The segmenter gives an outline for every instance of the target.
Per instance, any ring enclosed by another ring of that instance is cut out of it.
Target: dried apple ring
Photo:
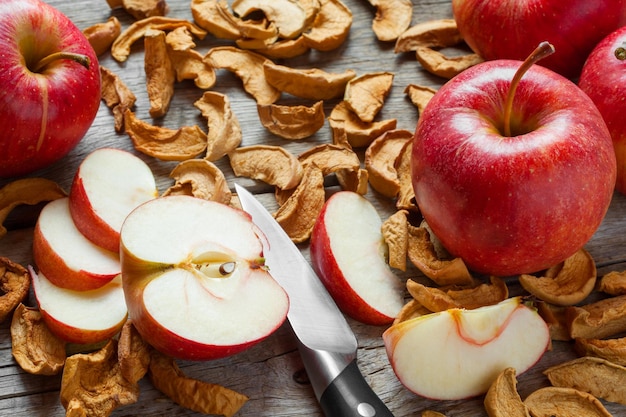
[[[443,48],[453,46],[464,41],[459,31],[455,19],[434,19],[415,24],[402,33],[396,41],[394,52],[397,53],[416,51],[418,47],[437,48]]]
[[[298,158],[303,166],[314,164],[321,169],[324,176],[343,170],[357,171],[360,167],[360,161],[358,155],[351,149],[331,144],[321,144],[311,148],[299,155]]]
[[[132,383],[136,383],[143,378],[149,369],[150,359],[150,347],[142,338],[129,318],[123,326],[119,336],[118,349],[118,360],[122,376],[128,381]]]
[[[591,255],[585,249],[581,249],[568,258],[563,262],[548,269],[542,277],[538,277],[527,274],[520,275],[519,281],[523,288],[540,299],[553,304],[565,306],[579,303],[585,299],[594,289],[597,275],[595,263]]]
[[[393,321],[393,325],[394,325],[407,320],[432,313],[432,312],[425,307],[420,304],[417,300],[411,299],[404,305],[398,314]]]
[[[28,295],[30,287],[30,277],[28,271],[21,265],[16,263],[5,257],[0,257],[0,291],[2,294],[0,297],[0,322],[3,322],[9,315]]]
[[[188,195],[207,200],[216,201],[225,204],[230,204],[231,197],[232,195],[225,177],[222,171],[213,163],[205,159],[191,159],[179,163],[170,173],[170,177],[175,178],[175,184],[168,188],[163,195]]]
[[[598,290],[611,295],[621,295],[626,294],[626,271],[612,271],[602,276],[598,284]]]
[[[282,227],[294,243],[301,243],[307,241],[310,237],[315,223],[322,208],[325,202],[325,192],[322,171],[314,164],[305,165],[301,181],[293,192],[274,214],[275,219]]]
[[[179,27],[168,33],[165,40],[168,47],[168,54],[172,63],[176,76],[176,81],[180,82],[184,80],[193,80],[197,88],[204,89],[212,88],[216,81],[215,69],[204,60],[204,56],[194,49],[196,46],[191,34],[187,27]]]
[[[388,263],[390,267],[398,269],[402,271],[406,271],[406,264],[408,248],[408,211],[404,210],[398,210],[384,221],[381,229],[383,237],[388,247],[389,253],[389,258]]]
[[[621,295],[600,300],[592,303],[579,306],[567,306],[565,312],[571,338],[601,338],[610,337],[626,331],[626,295]]]
[[[339,0],[319,0],[320,8],[309,30],[302,35],[307,45],[312,48],[321,51],[329,51],[337,48],[343,44],[349,34],[353,19],[352,12],[344,3]]]
[[[293,188],[297,186],[302,178],[303,174],[303,168],[298,158],[284,148],[279,146],[263,145],[252,145],[254,146],[239,147],[228,154],[233,171],[236,176],[243,176],[258,180],[285,190]]]
[[[367,73],[352,79],[347,84],[345,90],[344,99],[351,110],[364,122],[372,122],[383,106],[385,98],[387,97],[393,84],[394,74],[389,72],[376,72],[374,73]]]
[[[364,163],[369,175],[369,182],[373,189],[385,196],[391,198],[395,198],[400,191],[400,181],[396,167],[402,150],[408,141],[412,141],[414,134],[407,130],[398,130],[394,129],[385,132],[380,136],[372,141],[365,151]]]
[[[13,209],[20,205],[35,205],[46,201],[50,201],[67,196],[66,192],[55,182],[44,178],[33,177],[15,180],[8,183],[0,189],[0,238],[7,233],[7,229],[3,224],[6,219]]]
[[[153,16],[164,16],[169,8],[165,0],[106,0],[111,9],[122,8],[137,20],[145,19],[145,18]]]
[[[110,16],[106,22],[98,23],[83,30],[83,33],[88,40],[95,52],[97,56],[99,56],[110,50],[111,47],[116,38],[121,34],[121,22],[114,16]]]
[[[416,54],[417,59],[424,69],[432,74],[448,79],[452,78],[468,68],[484,61],[478,54],[473,53],[461,56],[449,57],[440,52],[430,48],[424,47],[417,47]]]
[[[412,280],[407,280],[406,286],[408,291],[416,301],[432,312],[439,312],[454,308],[460,308],[462,307],[443,291],[437,288],[429,287]]]
[[[590,356],[602,358],[618,365],[626,366],[626,336],[613,339],[595,339],[577,338],[574,344],[576,352],[581,356]]]
[[[124,114],[127,109],[132,110],[136,101],[136,96],[116,74],[107,68],[101,65],[100,67],[101,81],[102,79],[101,91],[102,99],[113,114],[115,131],[119,133],[124,132]]]
[[[436,253],[428,231],[425,227],[416,227],[409,224],[409,245],[408,256],[412,263],[429,278],[439,285],[472,285],[474,281],[465,264],[461,258],[455,258],[451,260],[442,260],[438,258]]]
[[[435,94],[437,90],[426,86],[422,86],[414,84],[409,84],[404,91],[409,97],[411,101],[417,108],[419,113],[421,114],[430,100]]]
[[[194,102],[194,106],[200,110],[203,117],[207,119],[208,126],[207,141],[207,147],[205,157],[208,161],[215,161],[221,158],[238,147],[242,140],[242,133],[239,121],[232,111],[228,97],[222,93],[211,91],[206,91],[200,99]]]
[[[415,196],[412,184],[411,167],[411,154],[413,141],[407,141],[407,142],[401,151],[397,161],[396,170],[398,176],[400,187],[396,201],[396,209],[405,209],[411,212],[417,212],[419,210],[415,201]]]
[[[288,0],[234,0],[231,6],[236,15],[245,20],[250,13],[257,11],[262,11],[268,21],[273,23],[278,31],[278,35],[284,39],[293,39],[299,36],[305,30],[307,23],[307,18],[305,10],[296,2]]]
[[[235,17],[230,11],[228,4],[226,0],[191,0],[191,11],[195,22],[202,28],[218,38],[225,39],[236,40],[241,38],[241,34],[237,26]]]
[[[310,106],[299,105],[291,106],[273,104],[267,105],[257,105],[258,114],[262,125],[272,133],[284,139],[297,140],[306,138],[311,136],[323,127],[325,120],[324,110],[322,101],[318,101],[314,105]]]
[[[508,367],[501,372],[491,384],[484,398],[484,406],[489,417],[530,417],[529,411],[517,391],[517,385],[516,370],[512,367]]]
[[[272,61],[259,54],[249,51],[230,46],[213,47],[205,56],[205,60],[208,60],[216,68],[222,68],[230,71],[237,75],[242,81],[244,90],[254,98],[258,104],[271,104],[275,102],[280,98],[281,94],[280,90],[271,85],[266,78],[264,71],[264,64]]]
[[[405,32],[410,25],[413,14],[413,5],[411,0],[369,0],[369,3],[377,9],[375,18],[372,24],[372,29],[379,41],[395,41],[401,34]]]
[[[302,98],[313,100],[327,100],[343,96],[345,92],[346,86],[350,80],[356,77],[356,73],[352,70],[348,69],[340,73],[330,73],[316,68],[302,69],[298,69],[276,64],[268,60],[263,64],[263,69],[267,82],[280,91]]]
[[[525,398],[524,403],[533,417],[549,417],[553,416],[566,417],[611,417],[611,415],[597,398],[590,394],[572,388],[554,387],[544,387],[533,392]]]
[[[467,288],[462,288],[458,289],[454,288],[446,289],[446,294],[464,309],[473,309],[489,305],[494,305],[508,298],[509,294],[508,288],[504,280],[495,276],[489,276],[490,284],[483,283]]]
[[[349,107],[345,101],[340,101],[333,109],[329,117],[329,123],[332,127],[338,124],[345,130],[347,140],[351,146],[356,148],[365,147],[371,144],[374,139],[380,136],[385,132],[396,128],[397,120],[391,119],[368,123],[361,120]]]
[[[179,161],[190,159],[197,156],[206,150],[207,144],[207,136],[197,125],[191,126],[184,126],[176,130],[170,129],[149,124],[138,119],[132,111],[126,109],[125,116],[125,120],[126,132],[133,142],[135,149],[145,154],[162,160]]]
[[[187,20],[160,16],[152,16],[133,23],[116,38],[111,48],[111,53],[114,59],[120,62],[126,61],[131,51],[131,47],[135,42],[143,37],[146,31],[153,29],[166,31],[174,29],[181,26],[187,27],[192,34],[197,38],[202,39],[206,36],[207,32]]]
[[[594,396],[605,400],[622,404],[626,404],[626,367],[615,364],[605,359],[588,356],[583,357],[572,360],[550,367],[543,372],[554,386],[576,389],[590,394]]]
[[[54,335],[46,325],[39,310],[27,307],[23,304],[19,304],[14,313],[10,328],[12,355],[23,370],[31,374],[42,375],[57,375],[63,368],[66,357],[66,343]]]

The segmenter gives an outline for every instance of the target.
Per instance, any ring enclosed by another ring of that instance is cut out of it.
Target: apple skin
[[[385,254],[386,248],[382,235],[375,241],[368,241],[372,231],[380,231],[380,224],[375,223],[380,220],[371,203],[359,194],[351,191],[341,191],[332,195],[323,206],[312,231],[310,242],[310,255],[313,268],[338,307],[345,313],[354,319],[368,325],[389,325],[403,306],[404,285],[387,266]],[[377,292],[376,297],[358,292],[350,279],[357,279],[362,283],[370,282],[370,287]],[[342,228],[338,230],[331,225],[333,221],[342,223]],[[349,257],[355,264],[348,264],[345,254]],[[351,233],[341,230],[344,226],[355,233]],[[346,254],[336,253],[342,250],[350,252]],[[380,300],[380,294],[384,294],[384,300]],[[343,242],[336,242],[345,238]]]
[[[3,133],[0,139],[0,177],[13,177],[26,174],[45,167],[62,158],[80,142],[93,122],[100,104],[100,77],[98,61],[93,49],[83,34],[67,16],[40,0],[13,0],[0,2],[0,48],[3,52],[0,58],[0,123]],[[50,63],[37,73],[28,69],[45,56],[58,51],[72,52],[88,56],[90,63],[88,69],[73,60],[59,59]]]
[[[512,137],[508,138],[501,133],[504,103],[512,78],[520,65],[519,61],[498,60],[488,61],[468,69],[444,85],[431,100],[418,121],[411,158],[413,184],[417,203],[425,219],[447,250],[464,261],[475,272],[503,276],[536,272],[561,262],[581,248],[591,237],[602,221],[612,198],[616,175],[616,161],[609,132],[599,112],[588,97],[573,82],[539,65],[532,66],[518,84],[512,114]]]
[[[606,37],[597,45],[588,57],[581,74],[579,81],[579,86],[595,103],[603,117],[611,134],[616,155],[618,169],[617,173],[616,188],[621,194],[626,194],[626,125],[624,121],[624,109],[626,109],[626,59],[617,59],[615,52],[619,47],[626,48],[626,25]]]
[[[504,59],[523,60],[541,41],[547,41],[555,45],[556,53],[542,61],[543,65],[571,79],[579,75],[587,56],[599,41],[613,31],[626,24],[626,0],[452,0],[453,14],[460,32],[464,39],[471,49],[486,60]]]

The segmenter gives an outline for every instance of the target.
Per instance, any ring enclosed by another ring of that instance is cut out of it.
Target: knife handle
[[[328,386],[320,398],[320,404],[326,417],[394,417],[390,411],[382,401],[373,391],[364,378],[357,366],[355,358]]]

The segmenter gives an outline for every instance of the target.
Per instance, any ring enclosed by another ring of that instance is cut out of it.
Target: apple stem
[[[531,66],[540,60],[550,55],[555,52],[554,46],[548,42],[545,41],[540,43],[538,47],[529,55],[516,72],[511,82],[504,106],[504,136],[511,137],[511,116],[516,89],[521,79]]]
[[[67,59],[72,60],[89,69],[91,61],[88,56],[81,54],[69,52],[62,51],[60,52],[56,52],[46,56],[38,62],[32,70],[34,72],[40,72],[44,68],[50,63],[56,60],[63,59]]]

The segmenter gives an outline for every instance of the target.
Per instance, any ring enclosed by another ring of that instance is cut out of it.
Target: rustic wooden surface
[[[303,369],[292,335],[285,325],[267,340],[246,352],[221,360],[206,362],[181,362],[180,366],[190,376],[221,384],[246,394],[250,399],[238,416],[320,416],[321,412],[308,385],[296,382]],[[380,43],[370,29],[375,11],[366,0],[343,0],[353,13],[354,21],[348,41],[340,48],[331,52],[313,53],[280,63],[301,68],[318,67],[332,72],[353,69],[359,74],[376,71],[390,71],[395,74],[394,85],[379,118],[397,118],[398,128],[414,130],[418,112],[403,93],[406,85],[413,83],[438,87],[445,81],[423,71],[412,54],[394,55],[392,43]],[[481,397],[460,401],[431,401],[410,393],[397,380],[387,360],[381,337],[384,327],[365,326],[350,320],[359,341],[359,364],[367,380],[396,416],[418,416],[426,409],[436,410],[448,416],[486,416]],[[59,400],[60,377],[32,376],[21,371],[12,358],[8,325],[7,321],[0,326],[0,416],[63,416],[64,412]],[[311,138],[301,141],[288,141],[272,136],[259,124],[255,101],[243,92],[240,80],[227,71],[219,71],[215,90],[227,94],[243,129],[243,145],[262,143],[282,145],[297,154],[314,145],[331,141],[328,124]],[[90,151],[106,146],[133,150],[128,136],[115,133],[110,110],[101,105],[98,115],[87,135],[72,153],[54,166],[33,174],[55,180],[67,190],[77,166]],[[604,223],[587,246],[597,263],[599,275],[626,267],[626,219],[626,198],[616,195]],[[32,263],[30,248],[34,211],[24,207],[13,212],[6,224],[13,230],[0,240],[0,254],[24,265]],[[138,42],[126,64],[118,64],[108,54],[101,57],[100,63],[118,73],[138,97],[136,112],[141,119],[149,120],[143,65],[142,45]],[[111,11],[105,0],[86,0],[74,1],[48,0],[65,13],[82,29],[116,15],[126,28],[132,19],[121,10]],[[154,389],[148,381],[142,381],[139,403],[116,410],[113,416],[194,416],[198,414],[179,407]],[[193,103],[203,93],[189,82],[177,84],[171,110],[159,123],[172,128],[193,124],[206,125]],[[518,389],[523,397],[548,382],[541,372],[548,366],[575,357],[571,343],[556,342],[535,367],[519,377]],[[414,0],[413,23],[451,16],[450,0]],[[168,174],[175,164],[140,155],[150,165],[157,177],[159,189],[163,192],[172,182]],[[191,19],[189,1],[169,0],[169,16]],[[393,203],[371,191],[367,194],[385,219],[393,210]],[[241,184],[253,187],[270,207],[274,203],[269,188],[245,179],[237,179]],[[224,42],[209,36],[197,46],[201,52]],[[626,406],[604,402],[613,415],[626,415]],[[233,175],[225,158],[217,162],[233,185]],[[512,292],[520,290],[515,280],[509,282]],[[409,270],[402,278],[420,275],[414,270]],[[327,114],[336,102],[326,102]]]

